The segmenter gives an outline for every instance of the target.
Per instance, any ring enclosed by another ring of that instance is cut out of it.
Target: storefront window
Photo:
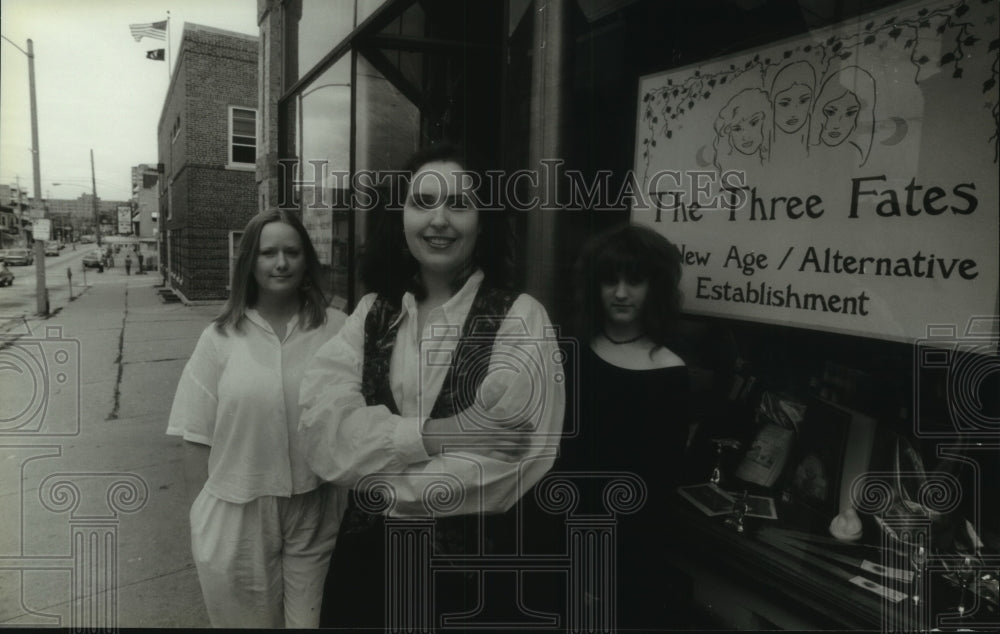
[[[380,48],[375,50],[365,50],[364,54],[372,56],[372,61],[377,68],[379,58],[383,58],[393,65],[401,80],[411,86],[423,89],[424,85],[424,72],[427,61],[427,56],[424,52],[410,51],[400,48]],[[398,17],[380,31],[379,36],[385,40],[412,38],[420,38],[426,34],[427,24],[426,14],[419,3],[415,3],[409,7]]]
[[[359,54],[357,64],[357,93],[356,146],[355,165],[358,172],[367,171],[397,170],[419,146],[420,112],[416,105],[405,96],[363,56]],[[371,213],[378,213],[377,209],[355,209],[355,242],[363,251],[369,225],[368,220]],[[380,196],[388,195],[387,183],[376,183]]]
[[[292,0],[286,4],[284,11],[286,47],[285,88],[289,87],[301,78],[352,31],[355,25],[355,2],[339,0],[334,2],[326,0]],[[366,1],[362,0],[359,4],[359,12],[362,5],[369,14],[372,9],[368,6],[375,3],[370,0]]]
[[[479,138],[486,129],[495,137],[500,100],[483,88],[497,75],[488,73],[471,82],[463,76],[462,68],[496,68],[500,50],[464,44],[458,27],[477,29],[497,23],[498,11],[472,11],[458,2],[442,4],[441,11],[429,15],[421,2],[402,2],[388,8],[394,17],[372,23],[346,51],[345,38],[387,5],[386,0],[359,0],[339,3],[336,7],[314,0],[290,0],[284,4],[286,76],[285,89],[295,88],[282,97],[279,114],[280,157],[298,162],[294,174],[289,165],[282,169],[285,206],[301,209],[324,266],[329,267],[329,290],[334,297],[354,301],[360,296],[356,264],[363,249],[373,205],[353,206],[349,170],[396,170],[421,144],[445,138],[462,139],[489,153],[495,144]],[[476,102],[476,120],[483,122],[470,133],[466,109]],[[316,67],[336,50],[337,62]],[[352,122],[352,82],[355,87],[354,118]]]
[[[357,11],[356,24],[360,24],[378,9],[381,5],[385,4],[386,0],[357,0]]]
[[[324,289],[337,307],[345,307],[348,296],[348,260],[345,248],[337,248],[335,236],[347,234],[347,211],[348,175],[350,168],[350,114],[351,100],[350,55],[343,57],[296,94],[287,99],[282,109],[284,145],[281,155],[287,159],[294,159],[295,167],[285,173],[285,191],[290,194],[290,205],[301,210],[302,218],[316,249],[323,271]]]
[[[420,118],[419,109],[387,80],[362,54],[358,57],[357,80],[357,94],[358,100],[356,150],[356,169],[361,170],[398,169],[406,158],[417,149]]]
[[[299,93],[300,111],[297,125],[299,156],[303,163],[326,162],[328,171],[333,170],[345,172],[349,169],[350,129],[350,56],[345,56],[325,71]]]

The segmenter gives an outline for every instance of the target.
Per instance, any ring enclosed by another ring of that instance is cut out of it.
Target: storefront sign
[[[51,234],[51,220],[44,218],[40,218],[33,221],[33,240],[45,242],[52,239]]]
[[[121,235],[128,235],[132,234],[132,227],[131,223],[132,211],[130,206],[124,205],[119,205],[117,208],[117,215],[118,227],[117,233]]]
[[[998,314],[998,160],[1000,124],[998,10],[996,2],[954,0],[902,4],[836,27],[733,56],[640,78],[635,171],[639,191],[631,216],[664,234],[683,251],[685,311],[907,341],[923,338],[931,325],[954,325],[961,331],[971,318]]]

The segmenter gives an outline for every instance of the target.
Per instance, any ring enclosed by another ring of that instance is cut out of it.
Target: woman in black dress
[[[681,461],[688,434],[689,373],[682,359],[669,348],[680,307],[681,260],[679,250],[660,234],[643,226],[625,224],[595,237],[585,246],[577,264],[581,348],[577,399],[576,434],[567,429],[556,471],[586,472],[588,476],[574,478],[581,490],[579,512],[606,515],[605,486],[611,473],[637,475],[645,487],[645,502],[635,514],[617,516],[618,565],[616,578],[618,627],[624,628],[661,628],[676,624],[680,613],[666,569],[666,550],[669,546],[669,501],[678,483]],[[588,600],[609,600],[595,595]]]

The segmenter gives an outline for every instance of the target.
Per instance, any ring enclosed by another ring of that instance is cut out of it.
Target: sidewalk
[[[201,331],[218,312],[220,305],[193,307],[162,303],[154,287],[159,275],[126,275],[120,267],[96,277],[83,294],[47,319],[32,319],[0,329],[0,471],[0,627],[38,625],[80,628],[144,627],[205,627],[209,626],[190,552],[188,513],[189,495],[182,470],[183,440],[163,434],[177,381]]]

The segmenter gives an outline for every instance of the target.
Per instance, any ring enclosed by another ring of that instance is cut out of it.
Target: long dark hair
[[[254,216],[245,227],[241,240],[231,282],[231,292],[222,313],[214,320],[217,330],[224,334],[228,326],[240,332],[246,316],[246,310],[255,305],[258,299],[258,286],[254,275],[254,271],[260,243],[260,235],[266,225],[275,222],[282,222],[291,226],[301,239],[306,266],[299,290],[301,305],[299,313],[306,329],[316,328],[325,323],[327,300],[321,289],[320,266],[317,254],[305,228],[295,213],[280,209],[272,209]]]
[[[394,302],[400,301],[405,292],[413,292],[417,299],[422,299],[426,292],[420,279],[420,265],[407,248],[403,228],[403,210],[401,206],[387,206],[375,211],[373,229],[365,245],[362,257],[361,278],[368,292],[375,292]],[[510,288],[513,282],[514,256],[514,234],[508,215],[504,210],[479,210],[480,230],[473,254],[473,264],[484,272],[484,283],[501,288]],[[420,150],[409,159],[404,167],[407,177],[403,182],[396,181],[405,191],[393,192],[389,199],[404,204],[408,193],[410,177],[426,164],[433,162],[454,162],[473,175],[478,186],[475,190],[476,196],[483,200],[493,200],[480,194],[487,183],[482,162],[469,154],[461,146],[443,143]]]
[[[614,227],[590,239],[584,246],[576,264],[576,284],[580,335],[589,340],[601,332],[606,318],[600,291],[601,283],[615,283],[619,278],[649,282],[649,288],[640,317],[640,323],[644,334],[658,346],[668,346],[674,338],[674,326],[681,309],[682,297],[679,287],[682,270],[680,252],[669,240],[646,226],[627,224]]]

